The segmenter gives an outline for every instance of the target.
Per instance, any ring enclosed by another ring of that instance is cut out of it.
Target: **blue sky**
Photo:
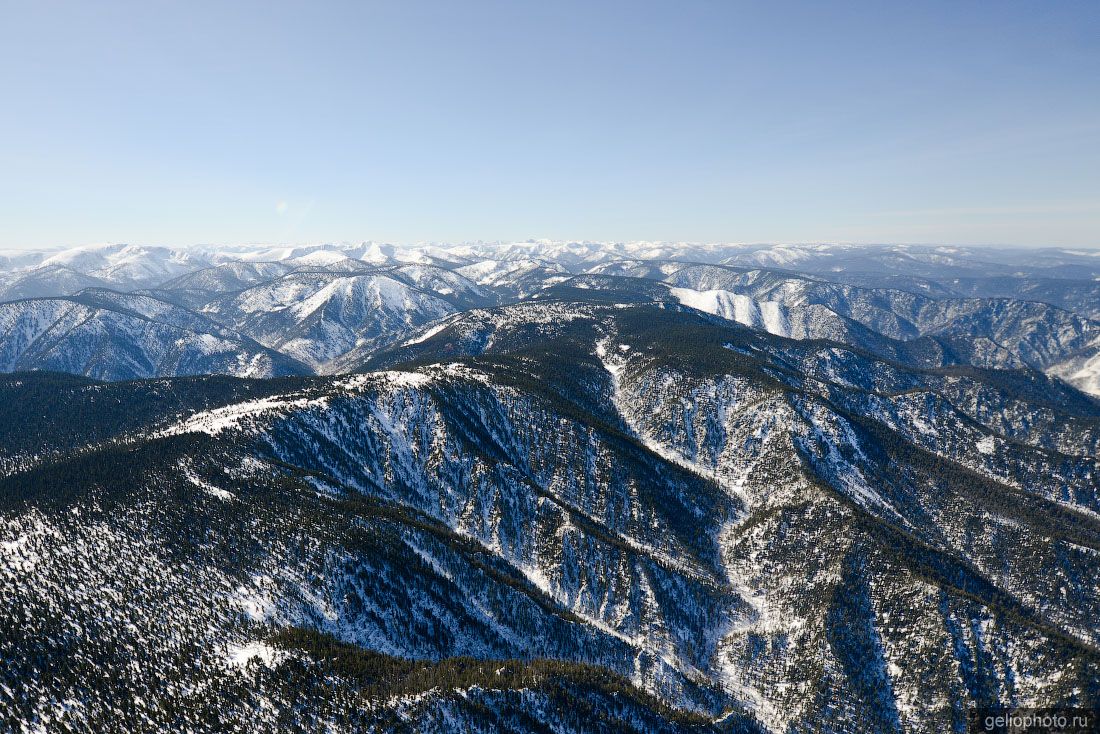
[[[248,2],[0,1],[0,248],[26,248],[110,241],[152,243],[495,240],[536,238],[625,240],[931,242],[1100,246],[1100,2],[600,2]]]

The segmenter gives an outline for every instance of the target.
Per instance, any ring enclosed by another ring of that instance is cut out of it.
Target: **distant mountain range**
[[[0,469],[0,731],[861,732],[964,732],[972,706],[1100,706],[1100,302],[1100,255],[1085,251],[936,247],[774,246],[533,242],[411,247],[202,248],[193,250],[116,246],[8,257],[0,288]]]
[[[27,301],[5,319],[0,353],[10,355],[4,369],[53,369],[109,379],[210,373],[261,376],[299,372],[325,374],[346,369],[379,347],[401,340],[420,327],[457,312],[549,296],[557,286],[645,292],[645,300],[675,302],[778,335],[800,339],[829,339],[899,359],[931,365],[960,364],[1004,368],[1035,367],[1085,390],[1100,394],[1100,255],[1087,251],[898,246],[863,248],[832,245],[780,246],[566,243],[539,243],[406,247],[379,245],[184,250],[116,245],[9,257],[0,278],[0,301]],[[127,355],[162,353],[165,337],[158,318],[137,307],[156,328],[97,327],[96,347],[82,337],[34,346],[25,325],[30,318],[53,339],[45,320],[83,317],[51,299],[75,296],[98,303],[107,289],[173,304],[152,309],[178,318],[182,308],[195,312],[188,327],[197,336],[180,340],[171,357],[129,359]],[[197,353],[214,338],[221,358],[210,360]],[[254,342],[286,359],[258,359]],[[98,360],[80,352],[91,348],[104,355]],[[233,358],[230,343],[241,343]]]

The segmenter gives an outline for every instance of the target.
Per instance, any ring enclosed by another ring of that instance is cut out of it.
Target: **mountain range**
[[[397,247],[382,245],[173,249],[117,245],[5,257],[0,287],[0,561],[0,731],[47,731],[966,732],[972,707],[1100,707],[1100,381],[1100,252],[919,246],[528,242]]]

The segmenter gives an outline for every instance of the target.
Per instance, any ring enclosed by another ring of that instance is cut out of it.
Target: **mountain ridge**
[[[0,608],[0,728],[216,731],[529,731],[932,732],[965,730],[971,707],[1094,706],[1100,699],[1100,589],[1100,401],[1030,363],[1022,344],[1065,348],[1090,330],[1043,332],[1043,323],[1090,324],[1081,315],[1014,304],[1006,312],[957,309],[954,301],[812,280],[850,305],[799,304],[798,276],[696,264],[675,283],[680,263],[617,263],[596,245],[558,252],[579,274],[519,267],[520,280],[484,285],[432,263],[329,267],[341,254],[219,295],[206,304],[279,283],[306,284],[302,293],[276,290],[250,314],[327,309],[329,284],[386,278],[401,297],[392,328],[348,327],[357,343],[319,370],[262,379],[215,374],[103,380],[37,370],[0,375],[0,401],[13,406],[0,420],[0,581],[9,603]],[[228,340],[239,328],[150,295],[93,290],[54,300],[108,313],[90,324],[151,324]],[[745,278],[756,295],[787,293],[782,333],[747,292],[714,314],[690,305],[703,276]],[[953,332],[895,339],[839,312],[848,309],[868,320],[919,314],[963,319]],[[216,266],[197,281],[232,286],[264,274],[248,266]],[[1003,331],[1013,367],[991,366],[979,344]],[[447,312],[419,319],[404,294],[431,296]],[[463,269],[480,254],[471,247],[450,253]],[[0,317],[39,301],[0,303]],[[492,260],[485,277],[512,272]]]

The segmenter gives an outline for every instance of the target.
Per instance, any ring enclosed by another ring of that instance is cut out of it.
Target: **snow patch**
[[[429,339],[446,328],[448,324],[447,321],[434,326],[417,336],[409,339],[403,342],[401,346],[409,346],[421,343]]]
[[[236,498],[231,492],[217,487],[201,479],[190,466],[184,466],[184,472],[185,476],[191,483],[207,492],[209,494],[219,499],[226,501],[234,501]]]
[[[285,395],[249,401],[195,414],[186,420],[159,433],[157,437],[193,433],[205,433],[214,436],[228,430],[240,428],[242,423],[266,414],[315,407],[324,407],[328,402],[328,397],[310,398],[292,398]]]
[[[258,660],[267,667],[274,667],[286,657],[286,653],[271,646],[261,641],[254,641],[239,645],[231,645],[228,649],[228,662],[235,667],[244,668],[253,660]]]
[[[669,292],[683,305],[730,320],[755,329],[762,329],[772,334],[788,337],[792,334],[789,317],[783,305],[777,302],[758,302],[747,296],[724,290],[699,290],[673,287]]]

